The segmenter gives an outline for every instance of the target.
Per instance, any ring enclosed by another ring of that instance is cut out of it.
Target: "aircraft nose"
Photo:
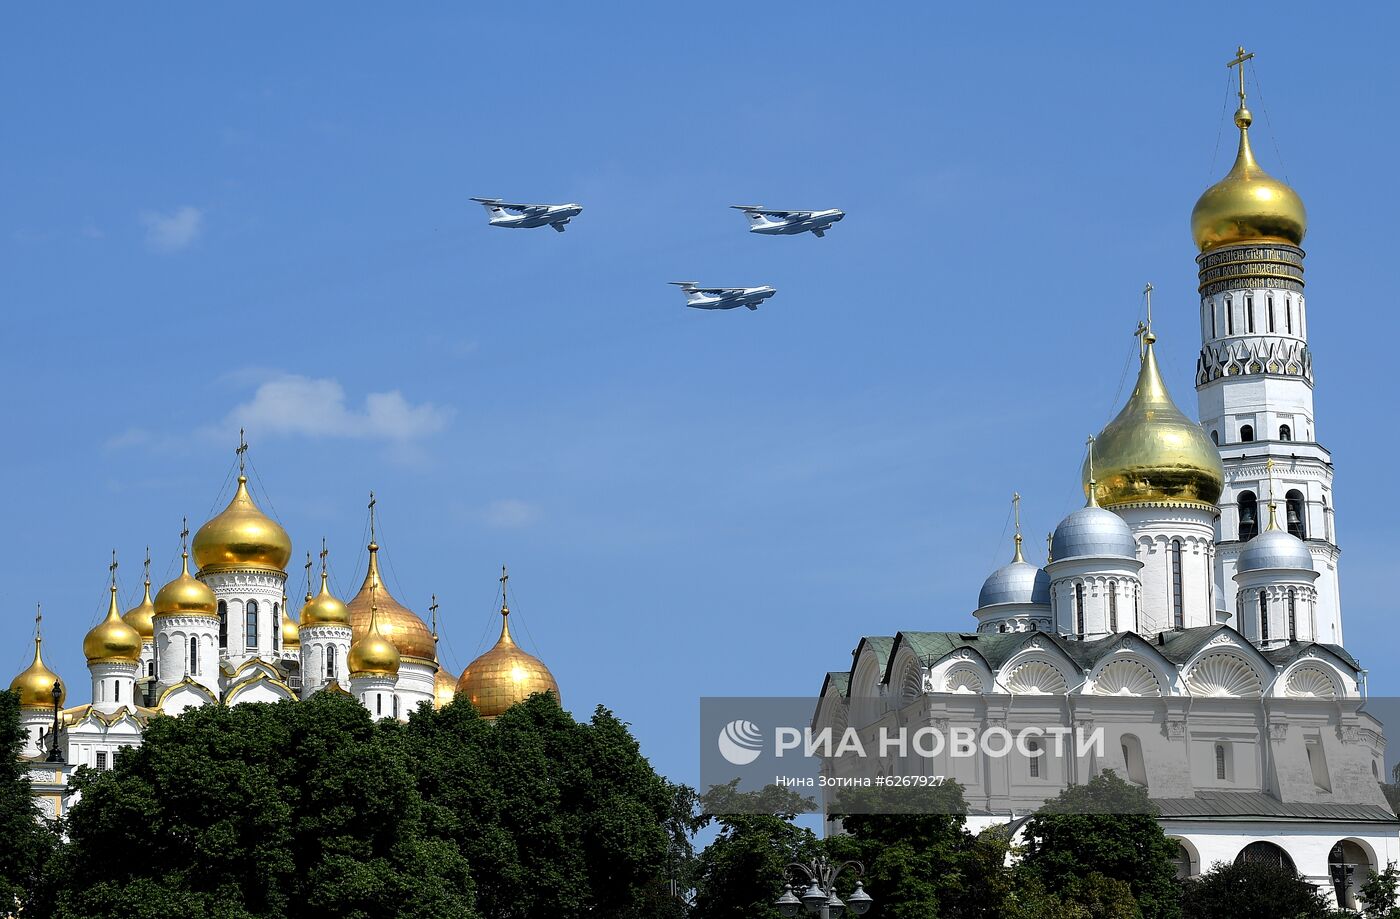
[[[837,210],[834,216],[834,220],[838,222],[844,219],[844,211]]]

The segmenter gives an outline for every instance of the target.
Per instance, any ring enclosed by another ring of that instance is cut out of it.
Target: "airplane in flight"
[[[470,200],[481,203],[490,216],[490,226],[515,228],[532,228],[548,225],[559,232],[564,232],[567,223],[582,212],[582,206],[576,203],[560,204],[537,204],[505,203],[503,199],[474,197]]]
[[[745,212],[750,219],[750,232],[766,235],[793,235],[810,231],[820,239],[833,224],[845,218],[844,212],[838,209],[812,211],[767,209],[757,205],[735,205],[731,208]]]
[[[723,310],[746,307],[750,310],[757,310],[760,303],[776,294],[776,289],[770,286],[763,286],[743,288],[701,288],[696,281],[674,281],[669,283],[681,287],[687,296],[687,307],[711,310]]]

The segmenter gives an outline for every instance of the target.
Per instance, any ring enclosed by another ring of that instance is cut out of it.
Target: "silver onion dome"
[[[1311,554],[1302,540],[1280,529],[1268,529],[1256,536],[1248,542],[1238,558],[1237,571],[1242,572],[1269,569],[1291,569],[1314,570]]]
[[[1052,558],[1056,561],[1077,557],[1115,557],[1136,558],[1136,544],[1131,530],[1125,521],[1115,513],[1092,504],[1069,514],[1055,529],[1051,543]]]
[[[979,594],[978,609],[1004,604],[1027,604],[1050,607],[1050,578],[1046,571],[1022,560],[1017,560],[1000,567],[986,579]]]

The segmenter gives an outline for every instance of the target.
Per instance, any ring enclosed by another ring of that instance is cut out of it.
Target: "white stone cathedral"
[[[120,749],[138,744],[152,717],[173,716],[197,706],[293,701],[324,692],[348,693],[377,718],[407,719],[418,706],[442,707],[458,695],[470,700],[484,717],[493,718],[535,692],[560,692],[548,667],[516,645],[507,624],[510,611],[504,600],[507,577],[502,573],[501,639],[456,677],[439,661],[437,629],[393,597],[381,579],[372,495],[367,569],[358,594],[346,604],[330,593],[323,544],[319,593],[312,594],[310,553],[306,561],[307,590],[298,622],[289,611],[286,586],[292,543],[284,528],[257,507],[241,469],[229,506],[198,529],[188,551],[182,549],[181,573],[152,596],[148,562],[141,603],[121,613],[114,557],[107,615],[86,634],[83,645],[91,680],[91,703],[64,708],[68,687],[44,662],[37,619],[32,663],[8,687],[18,695],[26,741],[20,757],[27,762],[36,800],[45,816],[57,819],[74,801],[67,784],[76,768],[110,769]]]
[[[1180,847],[1180,873],[1199,874],[1216,862],[1255,858],[1288,864],[1351,907],[1365,874],[1400,859],[1397,821],[1378,783],[1385,774],[1383,726],[1364,709],[1365,672],[1343,643],[1330,453],[1317,441],[1303,269],[1306,214],[1298,194],[1260,169],[1252,154],[1241,71],[1238,156],[1227,176],[1201,194],[1191,218],[1199,274],[1201,349],[1196,375],[1199,425],[1175,406],[1159,373],[1150,318],[1139,328],[1141,364],[1135,388],[1123,409],[1091,443],[1082,477],[1087,503],[1055,528],[1044,567],[1025,562],[1018,526],[1013,561],[988,577],[979,594],[975,631],[911,631],[860,638],[849,669],[826,675],[814,724],[873,735],[876,730],[966,724],[1008,729],[1047,724],[1105,729],[1105,754],[1086,763],[1050,757],[1039,747],[1003,758],[938,756],[894,767],[957,779],[967,786],[974,827],[1017,820],[1066,787],[1106,768],[1146,788]]]

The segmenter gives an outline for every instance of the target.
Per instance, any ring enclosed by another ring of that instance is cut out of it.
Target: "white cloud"
[[[199,208],[185,205],[169,213],[147,211],[140,214],[139,220],[146,229],[146,246],[153,251],[163,253],[172,253],[188,247],[197,240],[202,231],[204,214]]]
[[[482,511],[482,518],[487,524],[495,527],[515,529],[530,526],[540,518],[541,512],[537,506],[518,499],[501,499],[491,503]]]
[[[262,435],[283,434],[387,441],[402,444],[439,432],[445,428],[452,414],[451,409],[431,403],[410,404],[398,390],[367,394],[362,407],[349,406],[343,386],[334,379],[285,375],[261,382],[251,400],[234,408],[228,417],[229,426],[245,427]]]

